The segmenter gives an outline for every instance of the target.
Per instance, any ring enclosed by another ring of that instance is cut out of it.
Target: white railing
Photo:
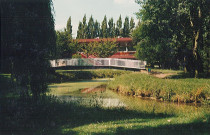
[[[105,67],[117,67],[128,68],[141,69],[145,69],[146,63],[146,61],[136,60],[123,59],[105,58],[90,58],[86,59],[63,59],[51,60],[50,62],[52,67],[56,67],[73,66],[88,66]]]

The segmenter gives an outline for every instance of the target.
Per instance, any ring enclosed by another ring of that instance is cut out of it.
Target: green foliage
[[[97,20],[96,19],[94,26],[94,36],[95,38],[100,36],[100,22],[99,24]]]
[[[83,25],[82,22],[79,22],[79,24],[77,32],[77,39],[82,39],[82,29]]]
[[[92,42],[88,44],[81,44],[81,52],[84,52],[87,56],[88,57],[90,55],[94,55],[101,58],[106,58],[112,55],[117,52],[117,45],[115,41],[110,41],[106,40],[108,41],[98,42]]]
[[[94,53],[95,55],[101,58],[106,58],[112,55],[117,52],[117,46],[116,42],[112,41],[105,41],[103,42],[97,43],[93,43],[95,44]]]
[[[72,55],[72,58],[81,58],[83,57],[79,54],[76,54]]]
[[[88,23],[87,28],[87,38],[90,39],[95,37],[94,32],[94,21],[92,16],[91,16]]]
[[[108,37],[108,32],[107,27],[108,29],[107,24],[107,19],[106,15],[105,15],[101,25],[101,36],[99,37],[106,38]]]
[[[126,17],[124,22],[123,33],[123,37],[129,37],[130,35],[130,30],[129,19],[130,18]]]
[[[208,75],[208,68],[209,60],[206,58],[209,57],[209,53],[208,40],[207,35],[209,35],[208,27],[209,19],[209,1],[207,0],[198,1],[194,0],[193,1],[185,0],[184,1],[178,0],[161,0],[155,1],[149,0],[145,1],[141,0],[137,0],[136,2],[141,5],[142,9],[137,13],[137,17],[141,19],[141,23],[132,34],[135,42],[139,42],[136,47],[137,51],[137,56],[139,59],[148,60],[148,63],[154,64],[155,63],[159,63],[162,68],[183,68],[192,74],[194,71],[195,77],[198,76],[198,73],[204,72]]]
[[[210,95],[210,85],[209,79],[178,79],[180,80],[174,79],[160,79],[149,75],[143,74],[131,74],[127,75],[124,75],[117,77],[114,81],[110,82],[109,87],[110,88],[120,92],[123,93],[131,95],[146,97],[151,97],[159,99],[168,101],[181,102],[189,103],[192,102],[201,102],[203,103],[208,100],[208,99]]]
[[[135,23],[133,18],[131,16],[130,25],[130,32],[132,32],[135,27]]]
[[[69,33],[68,35],[67,31],[58,31],[56,32],[57,38],[56,37],[57,53],[57,58],[71,58],[73,54],[77,52],[78,50],[78,46],[76,41],[75,40],[71,40],[69,37]]]
[[[67,22],[66,31],[68,35],[68,38],[72,39],[72,29],[71,18],[70,16]]]
[[[77,33],[77,39],[91,39],[100,37],[101,38],[112,38],[120,36],[123,37],[129,37],[131,32],[132,32],[135,26],[135,23],[133,18],[131,18],[130,23],[129,25],[129,19],[127,16],[125,19],[124,25],[122,29],[122,21],[121,14],[115,25],[113,18],[112,18],[108,20],[106,16],[107,15],[105,15],[103,20],[101,24],[96,20],[95,22],[94,19],[92,15],[91,16],[89,19],[88,24],[86,22],[86,15],[84,15],[83,20],[82,22],[79,22]]]
[[[109,25],[108,30],[108,37],[113,38],[115,37],[115,25],[113,21],[113,18],[111,18],[110,20],[109,18],[108,27]]]
[[[18,98],[0,98],[1,107],[3,109],[0,113],[1,118],[0,129],[1,134],[19,134],[23,135],[34,134],[34,135],[41,134],[54,134],[58,135],[67,134],[140,134],[138,133],[147,134],[152,134],[163,135],[171,134],[175,135],[180,134],[209,134],[209,122],[210,118],[209,115],[210,111],[209,106],[197,106],[178,104],[171,104],[148,100],[144,100],[127,96],[123,96],[108,90],[102,93],[98,93],[92,96],[86,92],[84,95],[79,89],[83,87],[80,85],[74,93],[71,86],[82,83],[69,82],[69,83],[55,84],[51,85],[52,88],[62,90],[63,94],[64,89],[72,94],[74,99],[74,97],[78,95],[86,97],[91,97],[90,102],[85,104],[83,98],[78,98],[82,100],[74,102],[61,101],[58,97],[52,96],[41,96],[38,101],[31,98],[26,98],[22,99]],[[111,107],[107,108],[99,106],[101,104],[95,101],[104,99],[103,94],[107,94],[106,96],[110,98],[118,99],[124,103],[127,107]],[[11,86],[9,84],[0,82],[2,87],[4,85]],[[60,96],[67,98],[73,98],[68,96]],[[90,84],[96,80],[91,80]],[[10,87],[10,91],[15,88]]]
[[[116,25],[117,23],[116,27],[116,31],[115,34],[116,32],[116,37],[121,36],[122,36],[122,19],[120,14],[119,20],[118,18]]]
[[[52,0],[37,0],[32,2],[28,1],[16,0],[2,0],[1,3],[1,46],[1,52],[3,57],[1,59],[1,63],[7,63],[5,69],[11,67],[10,70],[12,77],[16,79],[17,84],[21,86],[22,94],[27,96],[32,93],[35,98],[47,90],[47,82],[48,70],[50,65],[48,60],[55,56],[55,41],[54,20],[52,12]]]

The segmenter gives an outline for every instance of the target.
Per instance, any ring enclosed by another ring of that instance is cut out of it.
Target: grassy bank
[[[115,78],[115,80],[109,83],[109,88],[118,92],[130,95],[145,97],[149,97],[157,99],[170,101],[177,102],[183,102],[187,103],[196,102],[200,102],[204,103],[209,101],[206,100],[210,97],[210,80],[208,79],[196,79],[192,78],[184,79],[162,79],[151,76],[146,74],[134,73],[135,74],[123,75]]]
[[[105,78],[114,78],[115,76],[119,76],[119,75],[132,73],[132,71],[117,70],[109,69],[95,69],[93,70],[57,70],[53,73],[52,73],[50,77],[49,82],[57,83],[62,82],[73,81],[87,79]]]
[[[119,95],[112,91],[108,90],[104,93],[106,97],[111,97],[120,99],[126,105],[125,107],[107,108],[102,107],[96,104],[83,105],[76,103],[62,101],[55,97],[51,96],[43,96],[36,100],[29,97],[25,98],[10,96],[7,95],[14,92],[18,89],[13,87],[16,85],[11,85],[11,81],[9,75],[0,75],[1,79],[0,85],[2,89],[0,91],[4,90],[4,96],[0,96],[0,134],[5,135],[49,135],[63,135],[86,134],[140,134],[155,134],[159,135],[178,134],[192,134],[197,135],[209,133],[210,126],[210,111],[209,107],[200,107],[180,105],[164,102],[159,102],[148,100],[144,100],[130,96]],[[49,88],[58,89],[58,94],[62,94],[70,91],[70,96],[77,96],[79,93],[81,88],[75,87],[79,85],[87,85],[86,81],[79,82],[71,82],[59,84],[51,84]],[[91,80],[95,83],[103,83],[103,81],[95,82]],[[132,73],[131,78],[135,79]],[[137,77],[139,74],[135,73]]]

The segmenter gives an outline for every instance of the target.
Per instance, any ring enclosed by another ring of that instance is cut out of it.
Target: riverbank
[[[161,79],[151,75],[139,73],[135,73],[127,75],[122,75],[118,77],[115,78],[115,80],[109,83],[108,88],[123,94],[141,97],[147,97],[164,101],[171,101],[176,102],[191,103],[195,102],[196,103],[205,103],[209,104],[210,90],[210,79],[197,79],[193,78],[177,79]]]
[[[0,83],[2,88],[0,92],[4,91],[6,93],[0,99],[1,106],[0,116],[1,120],[0,127],[0,134],[9,135],[13,134],[28,135],[28,134],[35,135],[45,134],[46,135],[91,134],[154,134],[160,135],[177,134],[192,134],[196,135],[205,134],[209,134],[210,124],[210,111],[209,107],[201,106],[201,107],[173,104],[166,102],[157,102],[153,100],[142,100],[139,98],[128,96],[122,96],[113,91],[109,90],[104,91],[97,94],[93,93],[82,93],[83,88],[94,87],[106,83],[103,79],[91,80],[74,81],[62,83],[55,83],[50,85],[49,88],[62,97],[63,93],[67,97],[76,97],[81,96],[85,98],[92,98],[88,104],[79,104],[84,101],[69,102],[65,100],[61,100],[53,95],[43,96],[36,100],[29,97],[25,98],[21,97],[14,97],[15,94],[9,94],[19,90],[19,88],[15,88],[10,84],[11,82],[9,75],[0,75],[1,82]],[[106,107],[100,106],[100,104],[94,99],[101,98],[101,96],[106,98],[111,97],[120,100],[126,106]],[[139,73],[132,73],[137,75]]]

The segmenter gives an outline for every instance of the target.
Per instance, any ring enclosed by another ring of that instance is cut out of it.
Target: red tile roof
[[[136,59],[135,55],[134,57],[135,52],[118,52],[113,55],[108,58],[113,58],[126,59]]]

